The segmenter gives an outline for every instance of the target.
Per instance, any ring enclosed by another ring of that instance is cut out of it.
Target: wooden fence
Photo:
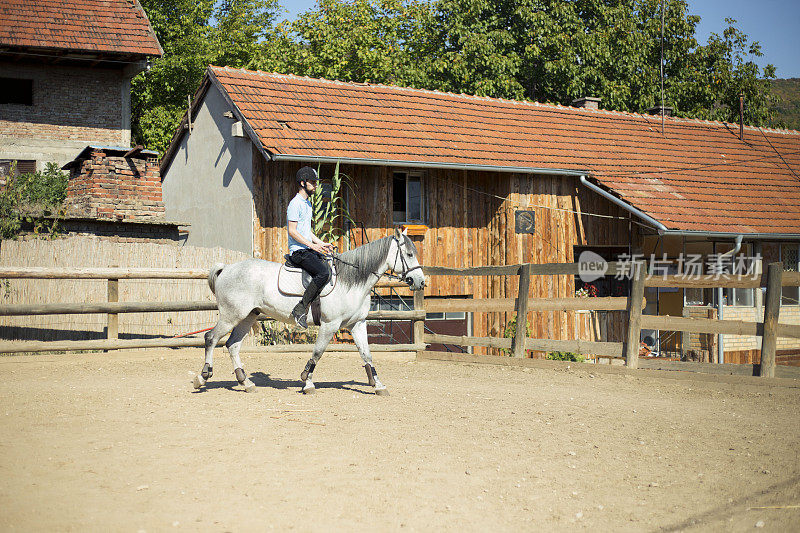
[[[648,276],[644,261],[631,264],[610,263],[605,275],[626,274],[632,278],[630,296],[619,298],[560,298],[537,299],[527,298],[531,275],[579,275],[578,263],[552,264],[531,264],[457,269],[440,267],[425,267],[425,274],[431,276],[519,276],[519,295],[518,299],[457,300],[425,303],[424,308],[427,312],[446,311],[490,312],[516,311],[517,324],[524,322],[518,317],[527,317],[529,312],[557,310],[615,310],[624,309],[627,320],[625,342],[594,342],[575,339],[567,340],[529,338],[525,336],[525,328],[516,327],[516,338],[466,337],[426,334],[418,323],[415,327],[414,342],[450,344],[465,346],[481,346],[509,350],[515,358],[524,356],[526,350],[543,351],[561,351],[623,358],[628,368],[638,368],[641,328],[719,334],[753,335],[762,337],[761,363],[740,373],[753,371],[764,377],[775,377],[777,337],[800,338],[800,325],[780,324],[779,319],[782,286],[800,286],[800,272],[784,272],[782,263],[769,264],[767,274],[753,278],[736,278],[725,276],[702,276],[693,278],[681,276]],[[749,288],[766,287],[764,322],[725,321],[697,318],[643,315],[645,287],[709,288]],[[707,370],[709,365],[679,363],[667,366],[673,369],[703,368]],[[458,358],[447,353],[446,359]],[[724,365],[727,372],[733,365]]]
[[[120,280],[207,280],[208,269],[85,268],[7,267],[0,267],[0,279],[28,279],[51,280],[60,279],[105,280],[107,284],[107,298],[106,302],[82,303],[24,304],[0,306],[0,316],[83,315],[90,314],[106,316],[106,338],[91,340],[0,342],[0,353],[90,350],[105,350],[158,347],[204,347],[204,338],[119,339],[119,315],[126,313],[156,313],[218,310],[216,302],[207,300],[160,302],[118,302]],[[404,320],[424,318],[424,311],[383,311],[371,311],[367,317],[371,320]],[[425,347],[410,344],[375,347],[376,351],[416,351]],[[310,345],[284,345],[265,348],[275,351],[307,351]],[[408,287],[404,283],[393,281],[381,281],[377,288],[395,288]],[[337,345],[336,349],[354,350],[354,347],[344,348]]]
[[[769,264],[767,274],[754,278],[733,278],[709,276],[688,279],[680,276],[647,276],[645,262],[631,264],[609,263],[606,275],[629,272],[632,279],[630,296],[607,298],[528,298],[531,275],[579,275],[579,265],[575,263],[553,264],[532,264],[458,269],[432,266],[423,268],[426,276],[519,276],[519,298],[426,300],[421,290],[414,293],[414,311],[372,311],[367,317],[372,320],[412,320],[413,343],[402,345],[373,346],[374,350],[425,352],[427,344],[445,344],[486,347],[507,350],[515,357],[523,357],[527,351],[561,351],[623,358],[629,368],[638,368],[641,328],[717,334],[753,335],[762,337],[761,360],[758,370],[760,376],[775,377],[776,337],[800,338],[800,325],[779,324],[781,291],[783,286],[800,286],[800,272],[784,272],[781,262]],[[175,279],[206,279],[206,269],[69,269],[0,267],[0,279],[107,279],[107,301],[102,303],[80,303],[0,306],[0,316],[101,313],[107,316],[107,339],[88,341],[0,343],[0,353],[63,350],[113,349],[164,346],[203,346],[202,338],[124,340],[118,339],[118,315],[124,313],[214,310],[217,304],[207,301],[142,302],[118,302],[118,285],[120,280]],[[524,327],[517,327],[515,338],[476,337],[426,334],[424,324],[426,313],[457,312],[514,312],[526,322],[528,313],[555,310],[625,311],[627,318],[625,342],[619,342],[528,338]],[[642,296],[646,287],[712,288],[717,287],[749,288],[766,287],[764,322],[723,321],[697,318],[641,315],[646,302]],[[308,345],[281,346],[268,348],[277,351],[308,350]],[[382,282],[378,287],[405,287],[399,282]]]
[[[98,270],[113,266],[123,269],[195,270],[202,273],[218,262],[229,264],[251,257],[246,253],[224,249],[141,242],[116,242],[89,236],[72,236],[53,240],[36,239],[11,241],[5,240],[0,243],[0,268],[13,268],[79,270],[89,268]],[[66,278],[49,275],[35,279],[0,277],[0,305],[52,305],[58,302],[107,302],[109,288],[102,275],[92,279],[87,276]],[[107,338],[107,317],[102,314],[43,314],[22,316],[0,316],[0,335],[5,339],[60,341],[75,340],[101,340]],[[202,301],[213,305],[213,297],[204,278],[125,278],[116,285],[120,302],[169,302]],[[170,311],[142,313],[130,312],[118,314],[119,337],[126,339],[133,337],[129,332],[137,332],[136,338],[154,338],[195,331],[214,323],[217,314],[212,310],[190,312]]]

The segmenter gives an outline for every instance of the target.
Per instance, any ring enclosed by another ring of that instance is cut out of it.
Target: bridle
[[[404,254],[401,249],[402,245],[398,236],[396,235],[391,236],[397,244],[397,250],[394,262],[395,266],[399,257],[402,267],[401,275],[398,275],[393,272],[369,272],[379,278],[386,276],[408,284],[409,286],[413,284],[413,281],[407,275],[417,269],[422,269],[424,268],[420,265],[409,267]],[[340,254],[335,253],[330,255],[335,259],[354,268],[359,268],[358,266],[342,259]]]
[[[392,236],[397,244],[397,251],[394,264],[396,264],[398,256],[400,260],[403,270],[401,276],[396,276],[395,274],[391,274],[391,276],[405,282],[410,286],[413,284],[413,280],[407,275],[417,269],[422,269],[421,264],[413,267],[409,267],[403,252],[402,254],[400,239],[397,235]]]

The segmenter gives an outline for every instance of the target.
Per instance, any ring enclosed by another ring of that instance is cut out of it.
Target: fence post
[[[107,339],[112,340],[118,339],[118,314],[114,313],[109,313],[107,316]],[[107,294],[107,298],[108,302],[119,302],[119,293],[118,289],[119,279],[108,279]]]
[[[423,344],[424,327],[425,321],[424,319],[416,319],[412,321],[412,339],[414,344]],[[413,304],[414,310],[424,310],[424,289],[413,291]],[[423,350],[417,350],[416,355],[418,358]]]
[[[516,332],[515,337],[512,342],[512,351],[513,357],[525,357],[525,342],[527,329],[528,300],[530,283],[531,267],[529,263],[524,263],[520,269],[518,298],[516,304]]]
[[[760,377],[775,377],[777,334],[782,288],[783,263],[777,262],[768,264],[767,281],[767,286],[764,309],[764,315],[760,370]]]
[[[644,284],[646,276],[646,266],[644,262],[638,261],[631,264],[632,282],[631,291],[629,296],[627,308],[628,323],[626,339],[624,347],[624,353],[626,361],[626,365],[630,368],[638,368],[638,359],[640,343],[641,327],[642,302],[644,295]]]
[[[682,330],[681,335],[681,360],[686,360],[687,355],[691,348],[691,333]],[[682,314],[683,318],[690,318],[690,312],[688,308],[684,307]]]

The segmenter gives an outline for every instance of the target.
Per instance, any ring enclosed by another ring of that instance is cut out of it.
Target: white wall
[[[201,247],[221,247],[253,255],[253,223],[254,207],[252,191],[252,142],[247,138],[231,136],[231,125],[235,121],[222,115],[230,108],[214,85],[210,86],[195,120],[191,134],[185,134],[180,146],[163,177],[162,186],[167,220],[191,224],[186,244]]]

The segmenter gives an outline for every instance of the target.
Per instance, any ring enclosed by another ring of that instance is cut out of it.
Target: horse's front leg
[[[332,338],[341,325],[341,322],[323,322],[320,327],[314,349],[311,357],[306,364],[305,368],[301,374],[301,379],[304,383],[302,391],[305,394],[313,393],[315,389],[312,377],[315,368],[317,364]]]
[[[367,327],[366,320],[361,320],[355,324],[351,330],[354,341],[364,362],[364,367],[366,372],[369,385],[373,387],[377,395],[389,395],[388,390],[380,381],[377,376],[377,373],[373,365],[371,354],[369,349],[368,340]]]

